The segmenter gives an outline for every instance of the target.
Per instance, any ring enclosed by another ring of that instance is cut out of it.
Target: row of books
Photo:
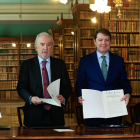
[[[126,72],[127,70],[127,75],[128,79],[140,79],[140,64],[135,64],[131,63],[133,64],[125,64]]]
[[[115,48],[111,47],[110,50],[111,52],[116,54],[122,57],[123,57],[125,62],[140,62],[140,49],[138,48]]]
[[[131,9],[128,8],[127,10],[122,8],[121,11],[122,15],[121,20],[134,20],[139,20],[139,9],[134,9],[136,10],[129,8]],[[116,8],[112,9],[109,16],[110,16],[110,20],[120,20],[120,19],[117,18],[118,10],[119,9]]]
[[[0,67],[0,73],[2,73],[6,72],[4,73],[8,72],[12,72],[17,73],[18,71],[18,67]]]
[[[123,0],[123,4],[122,7],[125,8],[129,8],[127,9],[132,8],[130,9],[134,8],[132,9],[137,8],[139,7],[139,0]],[[108,0],[108,5],[112,7],[115,7],[115,5],[114,1],[110,0]]]
[[[68,71],[73,70],[74,70],[74,64],[67,64],[66,62],[66,67]]]
[[[0,74],[0,80],[18,80],[18,73],[2,73],[4,74]]]
[[[54,57],[59,59],[60,58],[59,54],[55,54]]]
[[[115,33],[117,34],[111,34],[112,37],[111,42],[111,46],[139,46],[139,34],[129,34],[131,33],[125,34],[119,34]]]
[[[97,49],[95,48],[91,49],[82,49],[81,52],[81,57],[82,57],[91,53],[95,51]]]
[[[73,24],[65,24],[65,28],[73,28]]]
[[[139,22],[137,21],[109,21],[109,28],[110,32],[139,32]]]
[[[16,49],[5,49],[7,50],[3,49],[0,49],[0,53],[8,53],[12,54],[10,53],[14,54],[18,54],[18,50]]]
[[[29,48],[28,46],[27,48],[27,43],[25,44],[20,44],[20,49],[24,49],[35,48],[34,44],[30,44]]]
[[[69,40],[67,41],[74,40],[74,36],[67,36],[63,37],[65,38],[65,41]]]
[[[8,44],[0,44],[0,49],[4,49],[4,48],[8,49],[9,47],[9,49],[14,48],[12,49],[17,49],[17,46],[13,47],[15,46],[12,46],[12,42],[11,44],[6,43]]]
[[[80,27],[83,28],[95,28],[96,24],[94,22],[90,21],[80,21]]]
[[[94,44],[93,40],[81,40],[81,47],[93,47],[94,45]]]
[[[129,7],[135,7],[133,8],[138,7],[139,7],[139,0],[133,0],[129,1]]]
[[[0,55],[0,60],[18,60],[18,55]]]
[[[54,38],[57,37],[59,37],[59,33],[54,33]],[[66,26],[66,25],[65,24],[65,26]]]
[[[74,79],[74,72],[68,72],[69,76],[70,79]]]
[[[73,32],[73,29],[65,29],[65,34],[69,34],[72,35],[71,32]]]
[[[18,65],[18,61],[16,61],[4,60],[5,61],[0,61],[0,66],[14,66]]]
[[[37,53],[35,49],[20,49],[20,53]]]
[[[59,43],[59,39],[54,39],[54,45],[58,45]]]
[[[131,98],[130,102],[128,103],[135,103],[136,104],[140,102],[140,98]]]
[[[80,19],[90,19],[95,17],[96,15],[96,13],[92,11],[80,11]]]
[[[18,81],[0,81],[0,89],[3,90],[9,90],[16,89]]]
[[[18,91],[0,91],[0,99],[20,99],[20,97],[17,92]]]
[[[65,42],[65,47],[73,47],[73,42]]]
[[[66,56],[73,56],[74,54],[74,50],[72,49],[65,49],[65,53],[64,51],[65,55]]]
[[[140,95],[140,81],[130,81],[130,82],[132,89],[132,95]]]
[[[24,59],[24,60],[32,58],[36,56],[37,55],[20,55],[20,59]]]
[[[60,51],[58,47],[55,47],[54,52],[54,54],[59,54],[59,50]]]
[[[81,37],[94,37],[95,31],[95,29],[88,30],[82,29],[81,32]]]
[[[74,57],[69,57],[65,56],[64,60],[66,61],[64,62],[74,62]]]

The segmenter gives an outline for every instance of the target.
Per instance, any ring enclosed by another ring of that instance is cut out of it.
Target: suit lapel
[[[50,57],[50,61],[51,75],[51,81],[52,83],[55,79],[56,81],[57,74],[56,69],[57,71],[57,64],[54,58],[52,57]]]
[[[114,66],[115,60],[112,53],[109,52],[109,67],[107,76],[107,80],[106,81],[108,80],[111,75],[112,71]]]
[[[101,69],[98,61],[96,52],[96,50],[93,54],[92,60],[95,62],[93,64],[95,68],[97,73],[103,82],[105,82]]]
[[[31,66],[32,72],[35,78],[37,83],[38,83],[38,85],[42,87],[42,81],[40,69],[38,58],[37,56],[33,59],[32,60]]]

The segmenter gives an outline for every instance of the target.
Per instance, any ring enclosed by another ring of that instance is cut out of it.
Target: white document
[[[47,103],[53,105],[61,107],[61,103],[60,102],[57,98],[56,96],[59,95],[60,81],[60,79],[56,80],[50,84],[47,88],[47,89],[49,93],[52,98],[52,99],[39,98],[42,99],[40,100]]]
[[[120,101],[120,100],[124,95],[124,93],[122,89],[118,90],[114,90],[102,91],[102,92],[100,91],[88,89],[82,89],[82,98],[84,99],[83,104],[83,117],[86,118],[108,118],[121,116],[128,115],[128,113],[126,107],[125,101]]]
[[[0,113],[0,118],[2,118],[1,111]]]

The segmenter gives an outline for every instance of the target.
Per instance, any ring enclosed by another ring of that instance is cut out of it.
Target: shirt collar
[[[41,62],[44,61],[43,59],[38,56],[39,64],[43,63]],[[46,60],[48,64],[49,62],[50,64],[50,57]]]
[[[101,58],[102,55],[103,57],[103,55],[96,50],[98,60],[99,59]],[[109,52],[104,55],[105,56],[106,56],[107,59],[109,59]]]

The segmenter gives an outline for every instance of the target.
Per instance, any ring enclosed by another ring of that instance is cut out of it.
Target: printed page
[[[86,89],[82,89],[82,98],[84,99],[83,104],[83,117],[86,118],[105,118],[104,107],[103,108],[102,96],[102,92],[96,90]]]
[[[40,98],[40,100],[46,103],[57,106],[61,107],[61,104],[56,103],[53,99],[50,99]]]
[[[42,101],[52,105],[59,106],[61,107],[61,103],[60,102],[57,98],[56,96],[59,95],[60,80],[60,79],[58,79],[56,80],[50,84],[47,88],[47,89],[49,93],[52,98],[53,99],[48,99],[40,98],[41,100]]]
[[[48,91],[53,100],[58,104],[61,105],[60,100],[58,100],[56,96],[59,95],[60,81],[60,79],[56,79],[58,80],[53,81],[47,88]]]
[[[103,96],[104,101],[103,99],[103,101],[105,113],[106,118],[107,118],[122,116],[129,114],[127,112],[125,101],[122,101],[121,103],[120,99],[124,96],[124,93],[122,89],[118,90],[112,90],[104,91],[102,92]]]

